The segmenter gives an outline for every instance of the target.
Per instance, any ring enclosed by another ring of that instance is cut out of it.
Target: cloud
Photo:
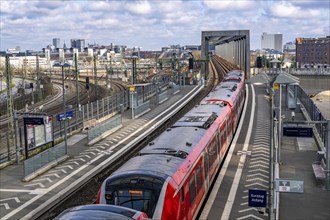
[[[298,37],[297,32],[302,37],[306,36],[323,37],[329,34],[329,11],[330,4],[328,0],[292,0],[288,1],[270,0],[237,0],[233,1],[225,0],[169,0],[128,0],[124,1],[114,0],[73,0],[42,0],[24,1],[1,0],[0,13],[0,51],[20,45],[24,49],[33,49],[38,50],[52,43],[52,38],[58,37],[68,45],[71,38],[83,38],[88,43],[111,43],[132,46],[141,46],[145,49],[158,49],[169,44],[200,44],[201,31],[214,30],[226,30],[249,29],[251,36],[251,48],[259,47],[261,32],[275,33],[280,32],[284,34],[284,38],[291,39]]]
[[[131,2],[130,0],[127,4],[126,2],[126,9],[130,12],[134,14],[143,15],[147,15],[151,13],[151,6],[149,2],[147,1],[137,1]]]
[[[296,6],[289,2],[280,2],[280,3],[272,5],[271,6],[269,9],[269,14],[272,16],[282,18],[308,18],[320,16],[321,12],[320,9],[304,9],[299,6]]]
[[[237,0],[223,0],[219,1],[209,0],[205,0],[203,1],[206,7],[211,10],[228,10],[226,9],[233,10],[242,10],[251,8],[255,6],[255,2],[246,0],[247,1]]]

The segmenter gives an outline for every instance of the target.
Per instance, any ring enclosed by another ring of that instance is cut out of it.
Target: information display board
[[[24,124],[25,142],[26,154],[28,158],[28,152],[35,149],[40,147],[48,143],[53,141],[53,130],[52,117],[44,116],[39,116],[35,117],[25,117],[23,118]]]

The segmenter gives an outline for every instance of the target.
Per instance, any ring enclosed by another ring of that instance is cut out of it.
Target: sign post
[[[304,193],[304,181],[293,180],[281,179],[276,179],[275,182],[275,189],[277,192],[281,192],[298,193]]]
[[[248,206],[257,207],[261,207],[265,208],[267,205],[267,191],[265,190],[253,189],[249,189],[248,194]]]

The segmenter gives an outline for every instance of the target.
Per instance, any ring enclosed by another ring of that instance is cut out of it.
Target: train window
[[[191,177],[190,176],[189,185],[190,201],[190,203],[191,207],[194,202],[196,197],[196,190],[195,181],[195,177],[193,173]]]
[[[202,178],[201,165],[198,165],[196,171],[197,186],[197,191],[199,192],[201,188],[202,184]]]
[[[184,186],[182,186],[181,191],[181,201],[184,202]]]
[[[112,198],[114,198],[111,203],[111,201],[107,201],[107,204],[112,204],[125,207],[130,208],[150,214],[150,209],[153,203],[155,203],[152,198],[152,192],[149,190],[129,189],[120,189],[122,190],[117,190],[112,193]]]
[[[153,216],[156,207],[157,201],[161,191],[163,184],[162,180],[151,176],[133,175],[129,175],[116,179],[108,180],[105,187],[105,196],[107,204],[116,205],[131,208],[140,211],[145,212],[149,216]]]

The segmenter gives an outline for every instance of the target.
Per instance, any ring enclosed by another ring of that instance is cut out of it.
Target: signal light
[[[257,65],[256,64],[257,68],[261,68],[262,66],[262,58],[261,57],[257,57],[257,58],[256,62],[257,61],[256,63]]]
[[[89,81],[89,77],[86,77],[86,90],[89,90],[90,86]]]
[[[193,59],[194,58],[189,58],[189,70],[193,69],[193,61],[194,63]]]

